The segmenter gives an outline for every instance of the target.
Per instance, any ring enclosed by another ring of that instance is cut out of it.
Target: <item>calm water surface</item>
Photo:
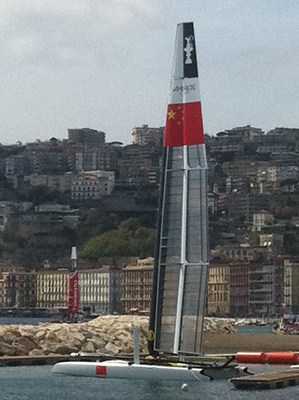
[[[44,323],[49,321],[54,320],[54,316],[52,319],[47,317],[44,318],[40,317],[0,317],[0,325],[37,325],[41,323]]]
[[[178,399],[187,400],[209,400],[213,399],[228,400],[279,400],[283,399],[292,400],[299,400],[299,386],[285,389],[258,391],[238,391],[229,383],[224,381],[202,382],[191,384],[187,392],[182,392],[180,388],[180,383],[174,382],[170,384],[156,383],[151,383],[140,381],[135,382],[123,380],[102,380],[94,378],[80,378],[51,375],[51,367],[47,366],[39,367],[0,367],[0,385],[1,389],[0,400],[161,400],[174,400]]]
[[[185,400],[210,400],[214,399],[227,400],[279,400],[283,399],[292,400],[299,400],[299,386],[285,389],[260,391],[238,391],[228,382],[224,381],[202,382],[190,384],[187,393],[180,390],[181,382],[163,383],[152,383],[140,381],[135,382],[123,380],[103,380],[92,378],[80,378],[52,375],[50,366],[36,366],[34,367],[0,367],[0,400],[174,400],[178,399]],[[47,318],[0,318],[0,324],[36,324],[47,321]]]

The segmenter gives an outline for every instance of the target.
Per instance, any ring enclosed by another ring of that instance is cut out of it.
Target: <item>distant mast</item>
[[[71,251],[71,257],[72,271],[76,271],[77,269],[77,250],[76,246],[72,246]]]
[[[207,291],[208,257],[208,233],[207,174],[207,164],[198,77],[196,50],[193,22],[179,24],[177,28],[174,58],[166,125],[164,136],[164,165],[162,191],[160,210],[160,223],[156,253],[156,264],[154,274],[153,304],[150,321],[154,351],[175,354],[201,354],[204,315]]]
[[[78,268],[77,263],[77,250],[75,246],[73,246],[71,250],[71,265],[72,265],[70,274],[69,275],[69,285],[68,308],[68,316],[70,320],[72,320],[76,319],[79,313],[80,307],[80,296],[79,277],[79,273],[77,269]]]

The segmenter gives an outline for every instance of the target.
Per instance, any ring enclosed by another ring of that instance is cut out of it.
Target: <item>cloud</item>
[[[121,18],[128,16],[131,13],[137,13],[148,14],[153,12],[153,6],[148,1],[144,0],[45,0],[9,0],[9,2],[4,2],[0,3],[0,9],[2,20],[8,17],[13,16],[11,17],[29,14],[42,15],[40,14],[53,15],[65,15],[70,17],[75,16],[83,17],[81,15],[88,14],[93,15],[98,12],[98,16],[114,15],[115,16],[121,15]]]
[[[105,46],[108,52],[111,46],[117,47],[120,36],[132,31],[137,26],[149,26],[154,23],[158,15],[155,3],[144,0],[54,0],[47,1],[42,0],[12,0],[0,3],[0,12],[1,16],[0,25],[2,32],[0,40],[0,54],[13,63],[28,62],[37,65],[43,63],[52,65],[66,62],[79,61],[83,58],[95,56],[95,48],[105,48],[100,44],[105,42],[109,46]]]
[[[0,122],[0,134],[5,138],[14,136],[19,139],[56,136],[61,137],[69,126],[87,126],[107,130],[107,136],[128,141],[131,127],[145,122],[154,125],[163,124],[176,23],[194,19],[197,40],[205,124],[210,133],[244,122],[271,126],[274,117],[295,124],[298,119],[296,96],[298,92],[298,45],[296,41],[299,31],[297,20],[299,5],[297,0],[252,0],[248,2],[241,0],[183,0],[1,0],[0,5],[0,70],[2,79],[0,103],[3,117]]]

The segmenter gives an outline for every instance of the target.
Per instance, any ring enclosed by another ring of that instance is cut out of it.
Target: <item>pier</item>
[[[299,384],[299,369],[292,369],[288,368],[283,370],[277,371],[266,372],[248,376],[236,378],[232,378],[231,381],[237,389],[250,390],[250,389],[254,390],[273,389],[281,388],[289,386],[294,386]]]

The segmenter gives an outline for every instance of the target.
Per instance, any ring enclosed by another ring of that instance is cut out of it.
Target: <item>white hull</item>
[[[156,380],[166,381],[171,380],[178,380],[184,382],[203,380],[208,380],[209,378],[222,379],[227,379],[232,377],[244,375],[241,369],[232,367],[220,368],[189,368],[186,366],[166,366],[160,365],[134,364],[119,360],[112,361],[96,362],[62,362],[55,365],[51,371],[55,374],[60,374],[85,377],[94,377],[107,379]]]
[[[209,379],[201,374],[202,369],[198,368],[189,369],[185,367],[177,367],[156,365],[136,364],[129,364],[128,362],[119,360],[114,361],[94,362],[64,362],[56,364],[51,371],[56,374],[60,374],[76,376],[91,377],[114,379],[127,379],[135,380],[139,379],[146,380],[177,380],[185,382],[190,381],[205,380]]]

